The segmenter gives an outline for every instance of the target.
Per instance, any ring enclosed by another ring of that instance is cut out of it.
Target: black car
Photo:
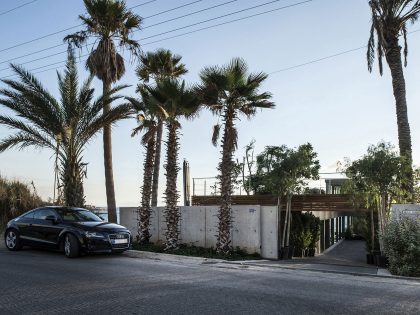
[[[5,233],[5,239],[6,247],[12,251],[18,250],[25,246],[45,247],[59,250],[64,252],[67,257],[76,257],[82,252],[88,253],[95,252],[121,252],[130,248],[132,239],[128,229],[117,224],[104,222],[97,216],[89,210],[77,208],[52,206],[34,209],[10,221],[7,225]]]

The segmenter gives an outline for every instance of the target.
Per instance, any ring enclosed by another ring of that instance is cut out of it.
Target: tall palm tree
[[[101,97],[93,101],[94,90],[90,87],[92,76],[78,88],[78,76],[74,57],[70,50],[64,75],[58,74],[58,83],[60,94],[60,100],[55,99],[34,76],[19,66],[11,65],[19,80],[1,80],[7,87],[0,90],[0,104],[14,112],[16,117],[0,115],[0,123],[16,131],[17,132],[0,141],[0,152],[16,147],[22,149],[31,146],[39,148],[46,148],[57,154],[59,165],[59,173],[63,186],[64,201],[66,205],[81,207],[85,204],[83,185],[83,179],[86,174],[86,165],[83,161],[83,151],[88,142],[100,132],[105,125],[109,125],[121,119],[130,118],[131,105],[125,104],[111,108],[105,113],[101,114],[105,98],[114,101],[121,97],[114,94],[124,87],[117,87],[110,91],[106,97]]]
[[[182,57],[180,55],[174,54],[169,50],[161,48],[153,52],[148,52],[140,56],[140,63],[136,70],[137,75],[142,82],[144,83],[139,85],[139,89],[143,85],[149,83],[150,79],[154,80],[156,82],[169,78],[177,78],[188,72],[185,66],[181,61]],[[152,193],[151,206],[157,206],[159,177],[160,169],[160,164],[161,148],[163,128],[163,119],[158,118],[158,125],[156,137],[156,149],[153,173]]]
[[[382,76],[383,70],[383,65],[382,60],[384,56],[391,72],[394,95],[396,103],[396,109],[400,155],[406,159],[407,163],[407,181],[406,188],[411,195],[413,189],[412,149],[410,128],[408,118],[406,96],[406,90],[401,52],[401,47],[398,42],[401,35],[403,37],[404,45],[403,56],[404,54],[404,66],[407,66],[407,56],[408,52],[407,37],[407,23],[411,22],[413,23],[418,19],[420,11],[420,0],[369,0],[372,16],[372,24],[368,43],[367,58],[369,70],[371,73],[375,57],[375,47],[378,60],[380,73]]]
[[[146,150],[145,153],[145,159],[143,167],[143,185],[141,189],[141,204],[138,210],[138,241],[141,243],[149,243],[151,235],[149,228],[150,227],[151,205],[150,203],[152,190],[152,185],[153,169],[155,157],[156,133],[158,126],[158,117],[164,117],[165,112],[161,107],[150,100],[150,94],[144,89],[140,90],[141,100],[135,98],[127,97],[127,98],[139,115],[137,116],[138,126],[133,130],[132,137],[142,132],[143,134],[141,141]]]
[[[184,81],[179,81],[175,79],[166,79],[158,82],[155,87],[146,87],[153,101],[165,110],[167,117],[165,121],[167,132],[167,138],[166,145],[167,147],[165,168],[166,172],[166,185],[165,196],[166,202],[165,213],[165,217],[167,225],[166,238],[166,250],[173,250],[178,248],[179,234],[179,222],[180,214],[178,206],[179,192],[177,189],[177,179],[179,168],[178,156],[179,146],[179,130],[181,127],[180,119],[185,118],[189,119],[194,117],[197,113],[200,107],[200,103],[195,90],[186,86]]]
[[[233,154],[237,146],[237,130],[234,125],[240,115],[245,115],[248,119],[255,115],[258,108],[274,108],[274,103],[270,101],[271,94],[267,92],[260,93],[259,89],[261,85],[268,76],[262,72],[248,74],[248,68],[246,63],[243,59],[235,58],[228,65],[221,67],[216,66],[204,68],[200,73],[200,77],[202,82],[198,90],[203,103],[215,114],[222,118],[224,124],[224,128],[222,141],[222,158],[219,167],[220,174],[221,202],[218,215],[219,223],[218,227],[217,252],[227,254],[231,252],[231,233],[230,233],[232,221],[231,209],[232,181],[232,173],[234,166]],[[216,147],[220,131],[221,126],[218,124],[214,126],[212,141]]]
[[[81,48],[91,38],[97,40],[97,45],[94,45],[86,62],[86,68],[102,82],[103,86],[103,95],[108,95],[112,85],[122,77],[125,72],[124,58],[117,51],[116,41],[119,47],[128,49],[135,56],[139,55],[140,48],[139,43],[129,38],[133,31],[139,29],[142,19],[127,8],[125,2],[121,0],[84,0],[84,5],[88,14],[79,16],[85,27],[85,29],[65,37],[64,40],[76,47]],[[112,160],[112,148],[111,125],[105,125],[103,132],[104,161],[107,203],[109,222],[117,222],[115,193],[114,186]],[[105,99],[104,113],[107,113],[111,107],[111,100]]]

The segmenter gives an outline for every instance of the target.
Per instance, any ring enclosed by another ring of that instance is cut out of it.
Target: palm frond
[[[61,124],[63,120],[63,112],[59,103],[54,99],[31,74],[22,68],[17,66],[13,66],[21,81],[3,80],[3,82],[11,89],[4,89],[0,90],[0,94],[7,98],[0,99],[0,104],[9,108],[22,117],[34,122],[41,129],[47,133],[52,134],[59,132]]]
[[[140,29],[142,21],[141,17],[135,14],[127,8],[124,1],[118,0],[113,1],[105,0],[84,0],[86,14],[78,16],[82,22],[84,29],[73,34],[67,36],[63,39],[72,46],[80,48],[86,43],[89,38],[93,38],[98,39],[98,45],[93,47],[86,63],[86,68],[100,79],[109,82],[115,82],[121,78],[125,71],[124,60],[118,53],[116,46],[126,49],[134,56],[140,55],[140,44],[130,38],[133,31]]]
[[[373,24],[372,23],[369,40],[368,42],[367,57],[368,68],[369,72],[372,72],[374,60],[375,60],[375,28]]]
[[[153,52],[148,52],[140,56],[140,61],[139,65],[136,70],[136,73],[140,80],[145,81],[143,82],[148,83],[151,77],[156,81],[161,80],[165,78],[177,78],[188,72],[184,64],[180,62],[182,58],[180,55],[173,54],[170,50],[163,49],[159,49]]]
[[[404,45],[404,49],[403,53],[404,57],[404,65],[407,65],[408,46],[407,37],[407,28],[406,24],[409,22],[413,23],[418,20],[420,12],[420,1],[408,0],[370,0],[369,5],[371,10],[372,20],[372,25],[371,27],[367,53],[368,69],[371,73],[375,56],[374,52],[375,46],[375,33],[377,38],[376,40],[377,44],[376,47],[380,73],[382,76],[383,70],[382,59],[389,49],[389,47],[395,46],[400,36],[403,35]]]
[[[121,120],[127,119],[131,118],[133,114],[131,104],[124,104],[113,107],[107,113],[93,119],[79,135],[78,144],[80,146],[87,144],[98,132],[102,130],[104,126],[108,125],[112,125]]]
[[[18,133],[14,134],[0,140],[0,153],[12,148],[16,147],[20,150],[24,149],[31,146],[37,148],[49,148],[54,147],[50,142],[46,142],[42,141],[38,138],[30,134],[23,132]]]

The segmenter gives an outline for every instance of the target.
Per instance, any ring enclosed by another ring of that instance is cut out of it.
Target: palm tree
[[[180,55],[172,54],[171,50],[159,49],[154,52],[148,52],[140,56],[140,63],[136,70],[137,76],[146,84],[148,84],[151,78],[156,82],[169,78],[176,78],[181,76],[188,72],[184,64],[180,62],[182,58]],[[153,175],[151,206],[153,207],[157,206],[159,177],[160,169],[160,164],[161,148],[163,128],[163,119],[158,118],[157,132],[156,137],[156,149],[153,173]],[[140,89],[142,85],[140,83],[139,88]]]
[[[10,65],[20,80],[1,80],[8,87],[0,90],[0,104],[14,112],[18,117],[0,115],[0,123],[18,132],[0,140],[0,152],[16,147],[22,149],[31,146],[39,148],[47,148],[57,154],[59,165],[59,172],[63,187],[64,201],[66,205],[81,207],[85,204],[83,185],[83,179],[86,174],[86,165],[83,161],[83,150],[87,144],[105,125],[109,125],[121,119],[130,118],[131,105],[125,104],[111,108],[105,113],[101,114],[105,98],[114,101],[121,97],[114,94],[124,87],[117,87],[110,91],[106,97],[101,97],[93,101],[94,90],[90,87],[93,76],[86,80],[78,89],[78,76],[74,57],[70,49],[64,75],[58,74],[58,83],[60,94],[60,100],[55,99],[34,76],[19,66]]]
[[[178,248],[179,234],[179,227],[178,227],[180,215],[179,209],[177,204],[179,199],[179,192],[177,189],[177,179],[179,168],[178,156],[179,144],[179,130],[181,127],[180,118],[193,118],[197,113],[200,107],[200,103],[195,90],[186,86],[184,81],[181,82],[175,79],[167,79],[157,82],[156,87],[145,87],[156,104],[161,106],[166,113],[167,117],[165,121],[167,132],[167,139],[166,143],[167,149],[165,169],[166,171],[166,185],[165,196],[166,202],[165,213],[165,217],[167,225],[166,238],[166,250],[174,250]]]
[[[218,216],[219,222],[217,244],[217,252],[227,254],[231,252],[231,235],[230,231],[232,222],[231,209],[232,181],[232,173],[234,166],[233,154],[237,146],[237,130],[235,127],[235,122],[239,117],[242,114],[249,118],[256,114],[257,108],[273,108],[275,104],[270,101],[271,94],[267,92],[262,93],[258,92],[261,85],[268,76],[262,72],[248,74],[248,67],[244,60],[239,58],[235,58],[227,65],[223,67],[214,66],[205,68],[201,71],[200,75],[202,83],[198,90],[203,103],[215,114],[221,117],[224,123],[224,128],[222,142],[222,158],[219,167],[220,174],[221,202]],[[218,124],[214,126],[212,141],[216,147],[221,126]]]
[[[129,97],[127,98],[138,113],[137,120],[139,125],[133,130],[132,137],[139,133],[144,132],[140,143],[146,148],[143,172],[143,185],[141,189],[141,204],[138,210],[138,241],[143,244],[149,242],[151,235],[149,229],[150,225],[151,207],[150,203],[152,190],[152,185],[153,169],[155,157],[156,133],[158,126],[158,117],[164,116],[165,113],[160,106],[156,106],[150,99],[150,95],[145,89],[141,89],[141,100]]]
[[[79,15],[86,29],[64,37],[64,40],[76,47],[80,48],[86,43],[88,39],[93,38],[97,40],[97,45],[93,47],[86,62],[86,68],[102,82],[103,86],[103,96],[108,95],[112,85],[122,77],[125,72],[124,58],[117,52],[116,41],[119,47],[128,49],[132,55],[138,56],[140,48],[139,43],[131,39],[130,36],[133,31],[140,28],[142,18],[128,10],[124,1],[114,0],[83,0],[88,15]],[[117,222],[115,193],[114,186],[112,160],[112,148],[111,125],[105,125],[103,132],[104,160],[108,216],[110,222]],[[105,114],[111,109],[111,100],[104,99],[105,104],[103,108]]]
[[[391,72],[394,95],[396,102],[396,109],[398,132],[400,155],[406,159],[408,165],[406,174],[407,178],[407,182],[406,187],[408,192],[413,193],[412,149],[410,129],[407,112],[406,91],[401,54],[401,47],[399,44],[399,39],[402,34],[404,45],[403,56],[404,54],[404,66],[407,66],[407,56],[408,52],[407,37],[407,22],[414,22],[418,19],[420,11],[420,1],[406,0],[370,0],[369,3],[372,14],[372,23],[368,45],[367,58],[369,70],[371,73],[375,57],[375,47],[381,76],[383,72],[383,65],[382,60],[384,55]]]

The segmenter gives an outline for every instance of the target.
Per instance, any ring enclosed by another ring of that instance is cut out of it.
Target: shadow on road
[[[32,257],[36,256],[41,257],[47,257],[50,259],[65,259],[71,260],[64,255],[64,253],[56,250],[41,248],[30,247],[24,246],[21,250],[17,251],[8,251],[3,244],[0,248],[0,255],[6,254],[20,256],[25,256]],[[97,253],[93,254],[82,254],[75,259],[81,260],[80,259],[84,260],[107,259],[111,259],[121,257],[123,253]]]

